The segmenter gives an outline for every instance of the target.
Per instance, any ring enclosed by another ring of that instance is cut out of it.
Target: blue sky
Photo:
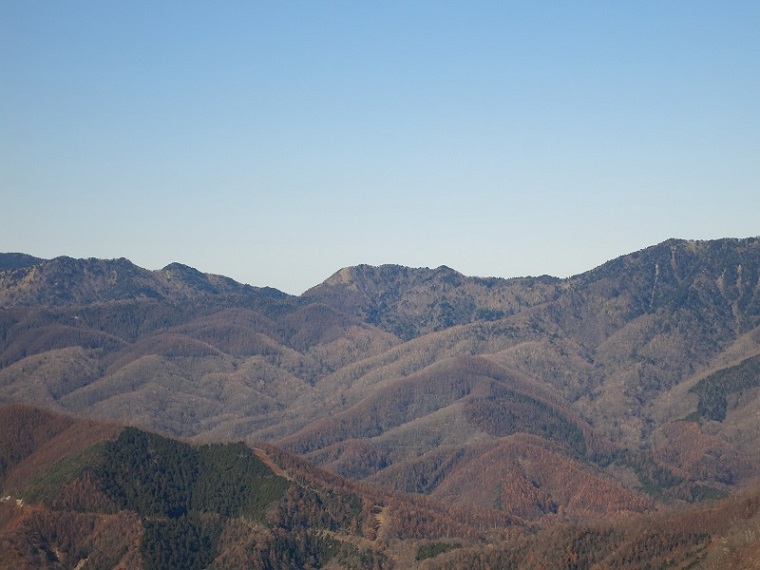
[[[177,261],[252,284],[299,294],[342,267],[362,263],[436,267],[445,264],[469,275],[509,277],[542,274],[568,276],[671,237],[702,239],[760,236],[760,2],[640,1],[517,2],[383,1],[108,2],[0,0],[0,251],[19,251],[43,257],[125,257],[150,270]]]

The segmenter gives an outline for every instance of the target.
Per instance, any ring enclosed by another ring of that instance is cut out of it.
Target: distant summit
[[[43,259],[20,253],[0,253],[0,270],[9,270],[18,269],[31,266],[43,261]]]
[[[227,277],[203,273],[191,267],[178,263],[173,263],[158,271],[152,271],[141,268],[124,258],[108,260],[98,259],[76,259],[63,256],[48,261],[21,254],[0,254],[0,306],[62,306],[142,299],[150,299],[176,302],[204,298],[208,301],[219,303],[243,303],[256,304],[262,294],[260,289],[241,284]],[[273,300],[272,290],[267,288],[264,295]],[[275,295],[282,301],[290,298],[284,295]]]
[[[304,293],[301,298],[314,302],[323,302],[366,320],[406,340],[423,334],[474,321],[500,318],[534,304],[544,302],[556,295],[561,280],[550,277],[509,279],[468,277],[444,265],[435,269],[406,267],[398,265],[384,265],[378,266],[361,265],[342,269],[322,283]],[[530,296],[514,294],[528,284],[532,290]]]

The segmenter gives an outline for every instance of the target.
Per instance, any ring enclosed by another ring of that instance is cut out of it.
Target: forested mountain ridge
[[[195,269],[179,263],[172,263],[160,270],[151,271],[138,267],[125,258],[108,260],[61,257],[45,260],[22,254],[0,254],[0,307],[56,307],[139,300],[154,300],[175,303],[204,300],[218,305],[253,306],[265,311],[276,310],[283,304],[293,303],[294,299],[270,287],[259,288],[241,284],[227,277],[202,273]]]
[[[342,269],[321,284],[305,292],[301,297],[312,302],[323,302],[378,326],[406,340],[423,334],[474,321],[493,321],[515,314],[525,309],[557,298],[561,288],[559,279],[550,277],[508,279],[467,277],[448,267],[414,269],[395,265],[372,266],[361,265]]]
[[[524,533],[522,523],[503,517],[449,509],[429,499],[404,499],[398,495],[362,487],[323,472],[275,447],[251,448],[240,442],[193,445],[134,428],[77,419],[24,405],[0,406],[0,490],[0,568],[102,568],[191,569],[214,568],[315,568],[327,565],[350,568],[412,568],[416,550],[436,543],[436,539],[455,536],[463,544],[477,545]],[[15,437],[21,429],[25,437]]]
[[[138,268],[126,260],[42,260],[14,253],[0,256],[0,402],[31,402],[90,417],[118,421],[204,441],[264,440],[277,443],[338,474],[396,491],[430,495],[455,505],[479,504],[511,517],[536,520],[642,511],[675,502],[693,502],[736,492],[760,474],[757,415],[760,411],[760,238],[699,241],[672,240],[620,257],[588,272],[564,280],[546,276],[511,279],[466,277],[447,267],[420,269],[391,266],[345,268],[299,297],[245,285],[175,263],[155,272]]]
[[[534,306],[561,299],[583,301],[596,297],[609,301],[623,295],[629,306],[629,316],[698,301],[694,296],[711,295],[706,300],[717,303],[716,309],[757,314],[760,301],[757,291],[759,239],[751,238],[743,240],[731,239],[699,242],[673,239],[637,252],[620,257],[590,271],[565,279],[546,276],[507,279],[467,277],[445,266],[432,270],[390,265],[376,267],[364,265],[342,269],[322,283],[304,293],[302,297],[326,303],[390,330],[400,322],[402,330],[418,334],[479,320],[494,320],[515,314]],[[737,326],[745,331],[759,323],[755,320]]]
[[[377,487],[356,484],[316,468],[270,444],[255,449],[238,442],[193,445],[134,428],[79,419],[27,406],[0,406],[0,568],[43,570],[133,568],[172,570],[215,569],[357,568],[376,569],[513,568],[640,568],[656,566],[709,569],[750,567],[758,555],[757,529],[760,522],[760,495],[757,490],[724,500],[673,512],[615,515],[574,522],[561,516],[528,525],[519,517],[507,517],[492,507],[473,504],[466,508],[452,508],[436,500],[384,491]]]

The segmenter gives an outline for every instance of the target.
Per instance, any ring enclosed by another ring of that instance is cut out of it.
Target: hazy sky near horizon
[[[395,263],[417,267],[447,265],[469,275],[510,277],[543,274],[567,276],[672,237],[704,239],[760,236],[760,2],[754,1],[378,1],[52,1],[0,0],[0,251],[46,256],[125,258],[153,270],[175,261],[255,285],[300,293],[347,265]]]

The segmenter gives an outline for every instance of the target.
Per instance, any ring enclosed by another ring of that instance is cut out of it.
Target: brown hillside
[[[471,451],[456,464],[430,494],[434,497],[453,504],[500,509],[515,517],[535,519],[552,513],[575,519],[585,517],[622,512],[642,512],[652,507],[651,501],[624,488],[580,462],[570,459],[563,453],[536,437],[519,434]]]
[[[0,487],[4,494],[15,495],[37,477],[46,472],[54,463],[87,447],[98,441],[112,437],[121,429],[114,424],[95,422],[48,411],[40,408],[23,405],[0,405]]]

